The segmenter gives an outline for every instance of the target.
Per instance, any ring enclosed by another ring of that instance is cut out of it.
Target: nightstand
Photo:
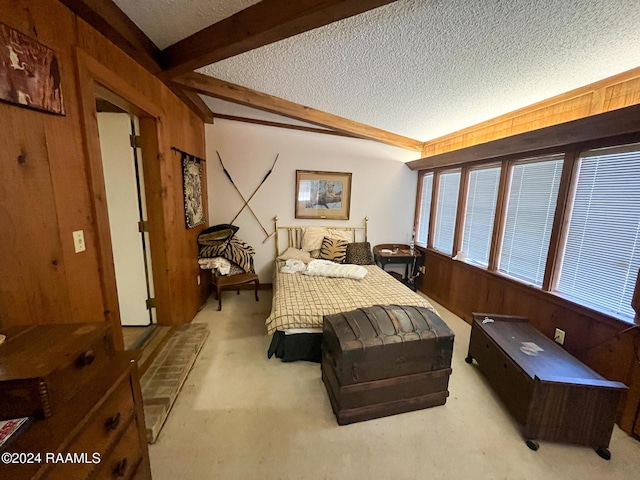
[[[374,261],[384,270],[386,265],[391,264],[399,264],[405,266],[405,271],[401,282],[410,288],[415,291],[416,289],[413,279],[417,274],[422,266],[424,261],[423,256],[418,250],[414,249],[413,255],[408,244],[381,244],[373,247]]]

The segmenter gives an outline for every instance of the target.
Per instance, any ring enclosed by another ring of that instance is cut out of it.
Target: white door
[[[122,326],[146,326],[154,321],[155,309],[150,307],[148,300],[153,297],[153,289],[148,244],[148,234],[140,231],[141,221],[146,219],[142,171],[139,152],[131,146],[130,136],[136,128],[137,119],[126,113],[114,113],[98,112],[98,120],[104,177],[119,305]]]

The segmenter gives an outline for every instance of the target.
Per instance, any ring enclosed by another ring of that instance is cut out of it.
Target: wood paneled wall
[[[100,215],[96,215],[96,193],[91,180],[91,160],[87,145],[95,141],[96,132],[85,131],[81,95],[88,80],[77,63],[83,54],[106,68],[129,88],[141,102],[152,105],[158,116],[153,120],[159,131],[156,153],[152,155],[157,161],[156,176],[146,180],[152,192],[150,210],[156,212],[156,217],[149,220],[161,226],[151,246],[155,267],[156,291],[166,294],[159,323],[177,325],[190,321],[209,293],[209,283],[205,277],[198,287],[197,236],[202,228],[189,230],[185,228],[180,157],[170,149],[174,146],[200,157],[205,158],[204,125],[166,86],[56,0],[5,0],[0,3],[0,17],[4,23],[55,50],[59,61],[67,116],[56,116],[7,104],[0,104],[0,217],[3,233],[0,238],[0,326],[54,322],[103,321],[110,316],[103,292],[115,289],[115,279],[104,278],[100,260],[98,231],[105,231]],[[73,230],[84,230],[87,251],[74,254],[72,235]]]
[[[426,157],[455,150],[562,123],[640,103],[640,67],[551,98],[481,123],[424,143],[421,156]]]

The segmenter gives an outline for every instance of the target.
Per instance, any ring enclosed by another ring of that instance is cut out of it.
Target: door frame
[[[141,92],[130,85],[121,77],[79,48],[76,48],[80,112],[89,186],[95,227],[93,234],[97,251],[101,289],[105,320],[111,324],[114,341],[118,350],[124,350],[108,214],[95,100],[98,95],[126,111],[138,116],[142,146],[141,159],[145,181],[145,199],[149,224],[149,238],[156,306],[157,324],[171,326],[169,284],[166,255],[165,222],[165,206],[163,200],[163,179],[168,173],[163,171],[165,166],[160,153],[160,146],[168,135],[165,131],[167,124],[163,110]]]

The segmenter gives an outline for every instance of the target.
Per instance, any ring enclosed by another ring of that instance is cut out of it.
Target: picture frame
[[[63,116],[65,115],[65,108],[62,90],[60,66],[56,53],[51,49],[26,35],[0,22],[0,101],[23,107]]]
[[[295,209],[295,218],[306,219],[325,219],[348,220],[350,215],[350,204],[352,173],[296,170]]]
[[[200,159],[183,153],[182,158],[183,184],[185,218],[186,226],[190,229],[205,223],[204,209],[202,195],[202,172]]]

